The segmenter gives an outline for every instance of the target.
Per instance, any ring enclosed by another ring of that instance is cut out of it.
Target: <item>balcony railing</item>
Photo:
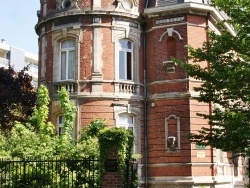
[[[63,82],[58,82],[53,84],[55,89],[57,92],[59,91],[64,87],[69,93],[73,93],[77,91],[77,83],[74,81],[67,81]]]
[[[8,67],[9,63],[9,60],[4,58],[1,58],[0,56],[0,67],[4,67],[2,66],[7,67]]]
[[[134,84],[120,83],[119,86],[119,93],[128,94],[135,94],[136,90],[135,85]]]
[[[87,81],[85,80],[84,82],[80,81],[73,80],[71,81],[67,81],[55,82],[51,85],[53,85],[53,89],[54,95],[64,87],[69,93],[70,94],[86,94],[91,93],[91,86],[91,81]],[[139,85],[134,83],[135,82],[128,82],[124,81],[126,82],[115,82],[114,84],[115,88],[115,92],[116,94],[127,95],[138,95],[139,93]],[[83,85],[89,85],[89,88],[90,90],[86,91],[83,87],[85,86]]]

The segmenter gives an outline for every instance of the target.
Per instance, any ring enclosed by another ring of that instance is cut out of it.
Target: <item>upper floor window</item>
[[[73,40],[64,40],[66,41],[62,41],[61,44],[60,52],[61,56],[60,73],[60,79],[63,80],[69,80],[74,79],[75,69],[75,41]]]
[[[122,80],[133,80],[133,43],[130,41],[125,39],[121,39],[120,41],[119,39],[119,79]]]

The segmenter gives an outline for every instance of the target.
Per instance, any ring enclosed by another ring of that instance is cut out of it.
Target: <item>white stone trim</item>
[[[80,43],[82,40],[81,33],[80,29],[70,29],[64,28],[66,29],[62,29],[54,30],[53,33],[52,41],[53,49],[53,82],[57,82],[60,81],[59,73],[60,67],[60,45],[61,41],[68,39],[70,39],[75,40],[76,44],[75,45],[75,56],[76,60],[75,67],[75,80],[78,80],[79,76],[80,72],[79,74],[80,58]]]
[[[177,115],[172,114],[170,115],[169,116],[165,118],[165,141],[166,151],[169,152],[179,152],[181,148],[180,145],[181,141],[180,140],[180,117],[175,116]],[[171,119],[175,119],[176,121],[176,130],[177,134],[176,132],[177,135],[175,135],[177,138],[177,144],[178,148],[175,150],[171,151],[168,149],[170,149],[167,143],[168,143],[169,134],[168,127],[168,121]]]
[[[113,104],[114,106],[114,114],[115,126],[118,127],[119,127],[119,114],[126,114],[131,115],[134,117],[134,121],[135,139],[134,137],[135,145],[135,149],[134,150],[135,154],[141,154],[141,148],[140,127],[140,108],[132,106],[132,105],[124,103],[120,103],[118,104]]]
[[[140,34],[139,25],[138,23],[138,28],[133,27],[129,24],[126,23],[130,23],[125,21],[124,20],[124,25],[117,25],[116,23],[116,19],[113,19],[112,24],[114,27],[114,29],[112,31],[112,42],[115,43],[115,81],[118,82],[119,82],[119,40],[122,39],[126,39],[130,40],[133,44],[133,78],[132,82],[137,83],[139,83],[139,56],[140,38]],[[119,84],[115,84],[115,93],[119,93]]]

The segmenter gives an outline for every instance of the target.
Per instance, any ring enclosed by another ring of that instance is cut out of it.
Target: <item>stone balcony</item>
[[[79,96],[89,96],[93,94],[91,91],[91,81],[89,80],[69,80],[71,81],[66,81],[54,82],[52,85],[52,89],[53,95],[54,95],[64,87],[68,91],[70,95]],[[103,92],[102,95],[112,96],[116,96],[127,97],[136,96],[140,95],[140,85],[136,83],[133,82],[119,81],[112,82],[108,81],[104,81],[101,83],[108,83],[114,86],[114,92]]]

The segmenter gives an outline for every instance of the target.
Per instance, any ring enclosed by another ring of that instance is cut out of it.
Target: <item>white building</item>
[[[12,46],[7,44],[5,40],[3,39],[1,39],[0,46],[0,67],[6,67],[6,69],[9,65],[14,67],[15,70],[18,71],[22,70],[25,66],[29,65],[30,68],[28,72],[32,77],[34,86],[37,87],[38,83],[38,55],[34,54]]]

